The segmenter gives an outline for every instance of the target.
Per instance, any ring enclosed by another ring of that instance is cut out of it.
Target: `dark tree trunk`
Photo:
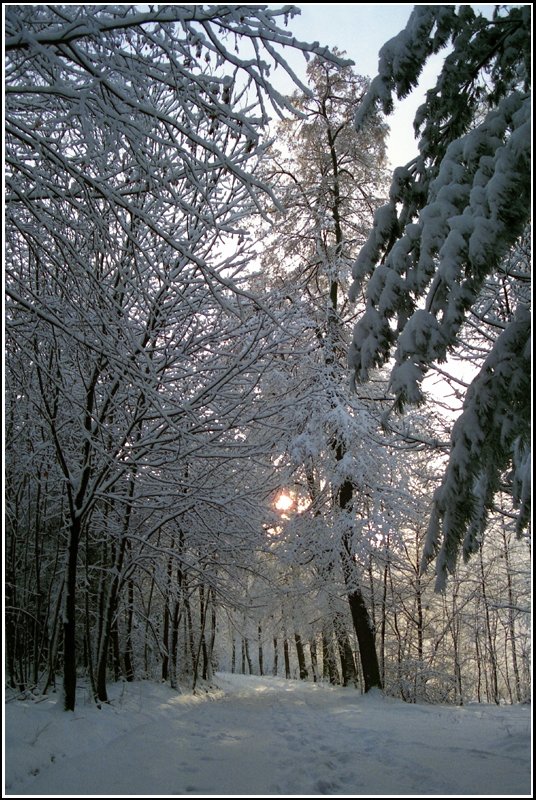
[[[203,653],[204,661],[204,665],[206,665],[206,652],[205,631],[208,596],[206,600],[205,597],[204,586],[201,584],[199,587],[199,605],[200,623],[199,642],[194,660],[192,691],[195,693],[198,680],[201,654]],[[203,679],[205,676],[202,672]]]
[[[244,638],[244,650],[247,663],[248,667],[248,671],[251,676],[253,672],[252,662],[249,650],[249,643],[247,638]]]
[[[263,658],[262,635],[262,628],[259,622],[258,629],[258,650],[259,672],[260,676],[264,676]]]
[[[287,638],[285,636],[283,644],[284,657],[285,669],[285,675],[286,679],[291,679],[290,661],[289,650],[289,646]]]
[[[209,679],[212,679],[214,669],[218,667],[215,660],[214,653],[217,625],[217,616],[215,600],[215,596],[212,591],[211,614],[211,626],[209,644],[209,662],[208,667]]]
[[[43,691],[46,695],[50,686],[55,686],[55,681],[56,661],[59,644],[61,629],[59,622],[65,583],[63,582],[58,592],[53,618],[53,624],[51,640],[49,649],[47,669],[47,677]]]
[[[342,568],[353,624],[359,646],[365,693],[374,688],[383,689],[375,643],[374,628],[359,584],[356,566],[352,553],[350,535],[345,533],[342,541],[341,556]],[[353,487],[350,481],[345,481],[340,489],[338,497],[338,504],[341,510],[351,510],[353,495]],[[343,458],[343,450],[341,446],[337,450],[338,461]]]
[[[190,653],[190,662],[192,675],[195,670],[196,664],[195,640],[194,635],[190,600],[187,592],[186,579],[185,581],[183,599],[186,615],[187,632],[188,636],[188,642]]]
[[[86,587],[84,602],[85,606],[85,634],[84,638],[85,646],[85,653],[87,670],[92,693],[94,699],[100,707],[95,676],[93,661],[91,639],[90,603],[89,602],[89,586]]]
[[[120,648],[118,622],[116,618],[113,619],[111,631],[112,651],[112,656],[114,680],[115,682],[119,681],[121,674],[121,663]]]
[[[133,617],[134,603],[134,584],[130,579],[127,584],[128,588],[128,601],[126,627],[126,638],[123,658],[125,679],[129,682],[133,681],[135,676],[134,669],[132,638]]]
[[[308,676],[308,672],[306,667],[305,656],[303,645],[301,640],[301,636],[297,633],[294,635],[298,660],[299,670],[299,676],[301,680],[307,680]]]
[[[165,602],[163,612],[163,623],[162,646],[163,654],[162,658],[161,675],[162,681],[167,681],[169,676],[169,654],[170,650],[169,633],[170,612],[169,609],[169,597]]]
[[[311,667],[312,671],[313,678],[313,682],[317,683],[318,677],[318,666],[317,651],[317,647],[315,639],[311,639],[310,644]]]
[[[337,685],[340,683],[340,679],[337,667],[336,662],[332,638],[331,632],[324,630],[322,634],[322,646],[323,668],[323,677],[329,679],[330,685]]]
[[[353,653],[347,633],[345,631],[337,635],[337,640],[341,665],[342,683],[343,686],[353,685],[357,688],[358,682],[357,673]]]
[[[81,521],[79,516],[75,515],[72,520],[69,535],[68,555],[65,585],[65,602],[63,628],[64,636],[64,678],[63,682],[64,700],[64,709],[68,711],[74,711],[76,699],[76,586],[78,551],[81,527]]]
[[[112,625],[117,609],[117,598],[119,592],[124,555],[126,547],[126,539],[124,536],[120,543],[114,562],[114,574],[109,588],[102,627],[98,653],[96,683],[97,699],[103,702],[108,702],[106,684],[106,670],[107,666],[109,645],[112,629]]]
[[[356,565],[352,556],[350,536],[343,529],[341,540],[341,564],[353,623],[358,642],[362,666],[365,692],[375,687],[382,688],[374,637],[373,625],[366,607],[358,579]],[[333,179],[333,191],[330,206],[334,224],[335,254],[338,258],[343,251],[345,238],[342,227],[342,216],[341,212],[343,199],[340,192],[339,175],[339,164],[336,143],[337,134],[328,123],[326,127],[327,148],[331,161]],[[328,334],[326,341],[325,362],[331,373],[333,386],[337,386],[340,381],[335,367],[341,360],[335,344],[341,337],[341,324],[338,312],[339,283],[335,277],[330,280],[329,305],[327,311],[327,326]],[[353,513],[353,499],[354,489],[350,480],[346,480],[337,491],[334,504],[342,512]],[[341,437],[335,435],[331,444],[336,461],[343,461],[347,451]]]
[[[172,586],[172,576],[173,562],[170,556],[167,562],[167,589],[163,611],[163,630],[162,635],[163,653],[161,675],[163,681],[167,681],[169,676],[169,667],[171,647],[170,638],[171,608],[170,610]],[[170,549],[172,550],[174,546],[174,538],[172,535]]]
[[[169,676],[171,689],[172,688],[176,689],[178,684],[178,645],[180,622],[180,603],[177,598],[174,603],[171,631],[171,641],[170,645],[171,665],[170,674]]]
[[[353,622],[359,644],[360,658],[363,675],[365,693],[374,688],[382,689],[382,685],[377,656],[376,652],[374,634],[366,606],[362,594],[358,588],[347,594]]]

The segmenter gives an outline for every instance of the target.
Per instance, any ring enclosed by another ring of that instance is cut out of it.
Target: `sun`
[[[275,508],[280,511],[284,512],[289,510],[294,504],[294,500],[284,492],[280,494],[275,503]]]

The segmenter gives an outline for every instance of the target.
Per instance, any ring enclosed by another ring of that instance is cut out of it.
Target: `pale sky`
[[[302,13],[288,22],[288,28],[298,40],[311,43],[315,42],[344,51],[355,63],[355,70],[360,74],[373,78],[377,74],[378,54],[384,43],[404,29],[413,8],[414,4],[380,4],[334,3],[327,4],[309,3],[297,3]],[[406,100],[387,121],[392,131],[388,140],[388,155],[393,167],[406,163],[418,153],[413,135],[412,123],[415,112],[422,99],[424,91]],[[287,50],[285,57],[299,76],[305,81],[306,62],[302,55]],[[288,93],[292,92],[295,88],[289,83]],[[274,8],[281,7],[276,4],[269,4]]]
[[[348,57],[356,62],[356,69],[360,74],[372,77],[377,73],[378,53],[383,44],[404,28],[413,9],[413,4],[374,4],[338,3],[322,4],[297,2],[302,14],[289,22],[289,27],[296,38],[302,41],[317,41],[322,45],[334,46],[347,51]]]
[[[300,3],[296,2],[302,13],[289,21],[289,29],[298,40],[308,42],[318,41],[320,45],[336,46],[355,62],[355,70],[360,74],[373,78],[377,74],[378,53],[385,42],[396,35],[405,27],[415,4]],[[387,120],[391,130],[388,142],[388,156],[393,167],[405,164],[418,153],[413,134],[413,119],[427,89],[434,85],[443,60],[441,54],[430,59],[423,72],[420,85],[410,96],[400,103],[395,104],[395,112]],[[285,56],[300,78],[305,78],[306,63],[303,56],[286,51]],[[474,5],[476,9],[489,12],[494,6]],[[276,4],[269,4],[274,8],[281,7]]]

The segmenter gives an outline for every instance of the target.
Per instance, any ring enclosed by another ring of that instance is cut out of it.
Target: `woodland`
[[[5,546],[5,677],[10,691],[22,697],[62,689],[63,707],[72,712],[83,681],[98,705],[107,703],[112,683],[144,679],[197,689],[220,671],[376,690],[409,703],[524,703],[530,698],[531,140],[531,6],[499,6],[487,17],[469,5],[416,6],[405,29],[381,49],[377,77],[362,76],[342,52],[299,42],[291,35],[295,7],[200,5],[25,5],[5,8]],[[393,172],[386,158],[385,139],[394,102],[414,90],[427,59],[442,52],[444,65],[414,119],[420,154]],[[307,62],[307,80],[299,79],[285,59],[289,50],[301,51]],[[278,90],[280,73],[293,81],[293,94]]]

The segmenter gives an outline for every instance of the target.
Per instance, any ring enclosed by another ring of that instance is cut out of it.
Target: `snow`
[[[81,700],[74,714],[63,712],[55,696],[22,701],[13,699],[6,703],[5,786],[7,796],[42,795],[160,796],[165,795],[411,795],[530,795],[530,709],[527,705],[502,707],[474,704],[465,706],[413,705],[377,694],[363,695],[354,690],[278,678],[216,674],[215,687],[196,696],[186,692],[180,694],[165,685],[144,681],[111,686],[112,702],[99,710],[89,699]]]

